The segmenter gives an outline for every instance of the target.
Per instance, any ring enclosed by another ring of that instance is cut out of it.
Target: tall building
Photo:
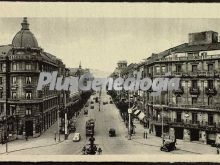
[[[162,110],[163,114],[164,132],[171,137],[175,136],[175,138],[190,141],[199,141],[210,144],[215,142],[216,140],[220,140],[220,91],[220,42],[218,42],[218,33],[213,31],[204,31],[206,32],[190,33],[189,36],[189,43],[184,43],[156,54],[152,54],[146,61],[139,64],[136,68],[137,72],[141,72],[142,77],[150,77],[152,80],[159,77],[165,76],[165,73],[171,72],[169,78],[178,77],[180,78],[180,86],[178,90],[172,91],[164,91],[158,96],[151,96],[152,88],[147,91],[142,92],[138,92],[137,101],[140,109],[144,112],[146,116],[144,119],[148,126],[155,135],[161,137],[162,133]],[[123,73],[129,74],[124,71]]]
[[[63,100],[61,93],[56,91],[50,91],[48,85],[44,87],[42,91],[37,91],[36,89],[40,72],[47,72],[58,71],[58,75],[66,75],[68,71],[62,61],[51,54],[46,52],[38,46],[37,40],[29,28],[29,24],[26,17],[21,24],[21,30],[13,37],[12,44],[0,46],[0,117],[1,129],[0,138],[4,140],[8,134],[10,140],[22,138],[26,136],[38,136],[55,122],[57,118],[57,111]]]

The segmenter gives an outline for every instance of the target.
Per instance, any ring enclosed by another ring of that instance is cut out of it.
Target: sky
[[[199,19],[195,18],[191,19],[181,18],[183,19],[163,18],[107,18],[103,17],[95,18],[36,18],[32,17],[27,19],[30,25],[30,30],[35,36],[38,42],[38,45],[46,51],[62,59],[66,66],[74,68],[79,66],[80,60],[83,68],[89,68],[109,72],[113,72],[119,60],[127,60],[128,63],[137,63],[148,57],[153,53],[158,53],[169,48],[183,43],[188,42],[188,33],[210,30],[220,32],[220,19]],[[0,18],[0,45],[11,44],[12,40],[15,35],[21,28],[20,24],[24,18]]]

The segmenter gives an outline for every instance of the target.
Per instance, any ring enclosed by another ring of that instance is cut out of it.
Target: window
[[[192,65],[192,72],[196,72],[197,70],[197,65]]]
[[[197,97],[192,97],[192,105],[196,104],[197,102]]]
[[[17,66],[16,63],[13,63],[12,66],[12,70],[16,71],[17,70]]]
[[[192,122],[193,124],[197,123],[197,113],[192,113]]]
[[[213,80],[208,80],[208,89],[213,89]]]
[[[181,102],[181,98],[182,100],[181,96],[177,95],[176,98],[176,103],[178,106]]]
[[[176,115],[177,119],[177,122],[181,122],[181,117],[182,113],[180,112],[178,112],[176,113],[177,117]]]
[[[27,91],[26,94],[26,99],[31,99],[32,97],[32,92],[31,91]]]
[[[4,78],[0,77],[0,84],[3,84],[3,79]]]
[[[0,71],[3,71],[3,63],[0,63]]]
[[[12,84],[16,84],[17,82],[17,77],[12,77]]]
[[[12,92],[12,99],[16,99],[17,97],[17,93],[16,92]]]
[[[16,111],[16,107],[13,105],[11,106],[10,107],[10,115],[15,115]]]
[[[213,105],[213,98],[214,97],[210,96],[208,98],[208,105]]]
[[[182,66],[180,65],[176,65],[176,71],[177,73],[182,71]]]
[[[166,70],[165,71],[166,67],[164,66],[161,67],[162,74],[165,74]]]
[[[208,114],[208,123],[209,125],[213,125],[213,114]]]
[[[159,74],[160,72],[160,67],[158,65],[156,68],[156,74]]]
[[[3,98],[3,91],[0,91],[0,98]]]
[[[197,80],[192,80],[192,88],[195,89],[197,88]]]
[[[2,104],[0,104],[0,113],[1,115],[4,111],[4,105]]]
[[[31,115],[32,114],[32,110],[29,108],[27,108],[26,111],[26,115]]]
[[[26,78],[26,84],[31,84],[31,78],[32,77],[28,76]]]
[[[211,71],[213,71],[213,64],[208,64],[208,69],[209,73]]]
[[[31,70],[31,64],[27,63],[29,64],[26,64],[26,70]]]

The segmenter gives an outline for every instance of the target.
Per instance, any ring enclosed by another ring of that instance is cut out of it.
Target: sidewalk
[[[36,138],[31,138],[26,141],[27,140],[17,140],[9,142],[8,143],[8,152],[14,152],[16,151],[28,149],[41,147],[55,145],[59,144],[60,142],[58,142],[58,135],[56,135],[56,142],[55,139],[55,133],[57,130],[57,122],[55,122],[47,131],[43,132],[41,136]],[[0,154],[6,154],[6,144],[2,144],[4,145],[0,145]],[[60,135],[61,140],[61,143],[64,139],[64,135]]]
[[[144,145],[154,146],[156,147],[160,147],[162,143],[162,139],[161,138],[149,133],[149,129],[145,129],[140,123],[140,121],[134,120],[134,123],[136,127],[134,136],[133,134],[132,136],[132,140],[137,143],[140,143]],[[183,151],[190,154],[190,153],[199,154],[216,154],[216,148],[209,145],[200,143],[192,142],[185,142],[187,141],[177,139],[177,146],[176,144],[177,150],[171,152],[174,152],[174,155],[179,149],[179,151]],[[144,131],[147,131],[147,139],[144,139]]]
[[[20,150],[24,150],[28,149],[37,148],[48,146],[57,145],[64,141],[64,134],[60,134],[60,141],[59,143],[58,134],[56,134],[56,142],[55,139],[55,132],[57,132],[57,120],[53,125],[44,132],[43,132],[41,136],[34,138],[29,138],[26,142],[25,138],[24,140],[17,140],[8,142],[8,152],[15,152]],[[1,145],[0,143],[0,154],[7,154],[6,151],[6,144]],[[76,117],[74,122],[77,122],[79,118],[82,114],[82,111],[80,111],[78,116]],[[82,109],[83,111],[83,108]]]

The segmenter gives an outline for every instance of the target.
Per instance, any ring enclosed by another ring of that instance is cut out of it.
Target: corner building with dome
[[[0,46],[0,139],[4,141],[7,136],[9,141],[16,139],[22,139],[26,137],[35,137],[39,136],[53,124],[57,120],[58,108],[62,107],[63,100],[62,93],[55,91],[49,91],[49,86],[45,86],[41,92],[36,90],[40,72],[47,72],[58,71],[58,76],[63,75],[67,75],[69,71],[65,66],[61,60],[46,52],[38,46],[37,40],[29,28],[29,24],[26,17],[21,24],[21,29],[15,36],[12,41],[12,44]]]

